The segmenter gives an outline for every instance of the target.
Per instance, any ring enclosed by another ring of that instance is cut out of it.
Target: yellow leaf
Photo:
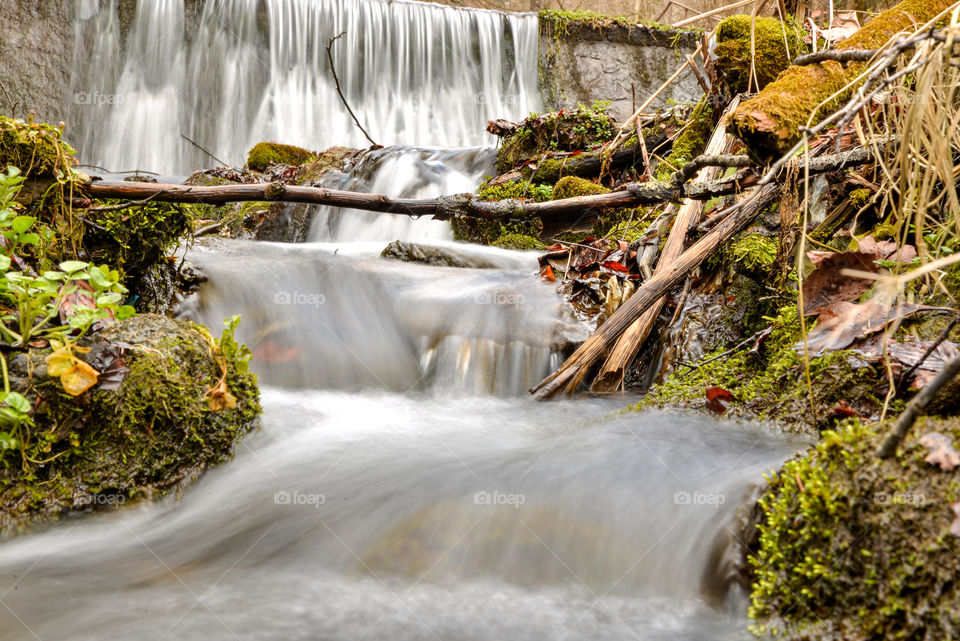
[[[99,372],[85,362],[77,360],[74,365],[62,374],[60,378],[65,391],[72,396],[78,396],[96,384],[99,376]]]
[[[225,379],[221,379],[218,384],[212,387],[207,393],[207,403],[211,411],[219,411],[225,408],[232,409],[236,407],[237,401],[235,397],[227,388]]]
[[[73,364],[75,360],[69,348],[60,348],[44,358],[48,368],[48,375],[52,377],[58,377],[65,373]]]

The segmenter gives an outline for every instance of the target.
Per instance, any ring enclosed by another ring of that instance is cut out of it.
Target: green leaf
[[[47,280],[56,281],[64,280],[66,278],[66,274],[60,271],[47,271],[43,273],[43,277],[47,279]]]
[[[10,268],[11,262],[11,258],[4,254],[0,254],[0,271],[5,271]]]
[[[118,308],[115,312],[115,319],[120,320],[134,316],[136,312],[135,308],[129,305],[123,305]]]
[[[38,244],[39,240],[38,234],[34,233],[26,233],[19,236],[18,240],[21,244],[28,245],[34,245]]]
[[[36,220],[34,217],[21,215],[14,218],[11,223],[13,230],[19,234],[23,234],[29,230],[32,227]]]
[[[85,269],[89,266],[89,262],[77,261],[65,261],[59,264],[61,270],[71,274],[78,271]]]
[[[13,436],[7,432],[0,432],[0,450],[15,449],[19,449],[19,443],[17,439]]]
[[[15,410],[25,415],[29,413],[32,408],[30,402],[22,395],[16,392],[10,392],[5,399],[6,404],[13,408]]]
[[[92,266],[89,271],[90,277],[90,283],[96,290],[103,290],[109,288],[112,283],[106,278],[102,270],[98,267]]]

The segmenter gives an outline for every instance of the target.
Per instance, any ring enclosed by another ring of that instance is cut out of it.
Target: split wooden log
[[[619,338],[603,364],[591,387],[593,392],[613,392],[622,386],[626,370],[634,359],[649,335],[667,298],[661,297],[631,325]],[[679,209],[655,270],[654,274],[663,273],[682,253],[688,231],[698,225],[704,206],[704,202],[686,198]],[[735,141],[727,132],[723,124],[727,113],[735,109],[739,103],[739,95],[730,104],[720,120],[721,125],[715,129],[703,154],[713,156],[729,153]],[[697,175],[698,179],[712,181],[719,178],[722,168],[712,166],[701,169]]]
[[[801,131],[820,104],[841,90],[864,70],[866,63],[861,61],[840,62],[834,59],[813,64],[791,66],[753,98],[744,102],[732,115],[733,132],[759,157],[766,159],[784,154],[801,139]],[[928,22],[952,6],[955,0],[904,0],[897,5],[879,14],[853,35],[836,46],[837,50],[871,50],[880,48],[898,33]],[[828,114],[848,97],[842,94],[819,109],[820,114]]]
[[[623,305],[552,374],[530,390],[536,400],[543,400],[551,398],[561,393],[569,394],[574,392],[596,362],[605,357],[618,338],[639,317],[723,244],[745,229],[762,209],[772,203],[779,192],[779,186],[768,183],[757,188],[749,197],[735,205],[727,217],[684,253],[667,268],[643,284]]]

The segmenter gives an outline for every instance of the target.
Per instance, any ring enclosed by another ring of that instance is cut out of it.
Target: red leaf
[[[606,261],[600,264],[606,268],[615,271],[623,273],[629,273],[629,269],[620,263],[613,261]]]
[[[834,416],[840,418],[845,418],[857,416],[859,414],[845,402],[842,398],[833,409]]]
[[[552,268],[549,264],[541,271],[540,276],[544,279],[550,282],[555,282],[556,278]]]
[[[735,400],[731,392],[719,386],[708,386],[705,390],[705,394],[707,401],[707,407],[713,412],[722,414],[727,411],[728,403]]]

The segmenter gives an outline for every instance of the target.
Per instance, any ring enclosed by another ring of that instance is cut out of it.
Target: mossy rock
[[[152,202],[144,205],[109,211],[94,212],[88,217],[93,224],[84,232],[83,245],[88,254],[97,262],[113,265],[121,269],[128,276],[135,276],[144,272],[154,265],[166,260],[166,256],[178,245],[182,237],[192,232],[192,216],[195,210],[190,206],[172,203]],[[103,201],[103,205],[115,205],[122,201]]]
[[[928,452],[916,438],[933,430],[947,436],[955,446],[960,442],[960,420],[927,418],[919,420],[895,457],[879,461],[874,454],[881,437],[855,420],[835,432],[825,432],[816,447],[785,464],[760,500],[759,544],[749,563],[755,568],[750,615],[757,621],[755,632],[790,640],[810,639],[860,641],[890,639],[954,639],[960,626],[960,539],[949,531],[955,515],[950,505],[960,500],[960,471],[946,472],[924,460]]]
[[[717,44],[714,52],[717,68],[723,72],[725,81],[732,94],[746,92],[750,81],[752,61],[760,89],[776,79],[779,74],[789,66],[793,58],[809,49],[802,39],[802,34],[794,25],[769,17],[756,17],[753,43],[756,56],[751,56],[751,33],[752,17],[748,15],[735,15],[725,19],[718,25],[716,34]]]
[[[507,234],[518,234],[539,238],[543,223],[538,217],[525,221],[512,222],[474,218],[456,218],[451,221],[455,239],[478,244],[491,245],[500,237]],[[535,183],[525,180],[505,180],[498,183],[485,182],[478,190],[477,196],[480,201],[496,201],[508,199],[522,199],[543,202],[550,200],[552,195],[552,186],[548,184]]]
[[[21,170],[23,175],[33,177],[61,177],[66,175],[74,161],[72,157],[76,152],[62,140],[62,129],[51,125],[19,120],[0,115],[0,171],[5,171],[8,166],[14,166]]]
[[[308,185],[316,182],[328,171],[341,168],[354,156],[361,153],[358,149],[341,146],[333,146],[317,154],[301,167],[296,183],[302,185]]]
[[[10,362],[12,386],[27,396],[34,408],[30,460],[19,461],[19,452],[6,450],[0,472],[0,531],[10,533],[24,528],[31,522],[54,517],[66,511],[109,507],[167,493],[189,481],[210,466],[228,460],[238,439],[252,427],[261,411],[255,375],[249,373],[232,348],[219,349],[205,329],[192,323],[144,313],[111,326],[91,339],[127,346],[121,358],[130,369],[118,390],[110,391],[95,387],[76,397],[66,394],[58,379],[48,377],[43,351],[20,354]],[[220,358],[226,364],[226,387],[236,400],[235,407],[212,410],[208,393],[221,379]]]
[[[542,249],[546,246],[536,238],[526,235],[514,233],[509,233],[501,236],[492,244],[503,249],[528,250],[537,250]]]
[[[567,176],[557,181],[553,188],[551,200],[557,200],[581,196],[603,194],[609,193],[610,189],[583,178],[572,176]]]
[[[248,154],[247,167],[254,171],[263,172],[272,164],[281,164],[297,166],[302,165],[314,158],[313,154],[307,150],[296,146],[272,142],[261,142],[254,146]]]

